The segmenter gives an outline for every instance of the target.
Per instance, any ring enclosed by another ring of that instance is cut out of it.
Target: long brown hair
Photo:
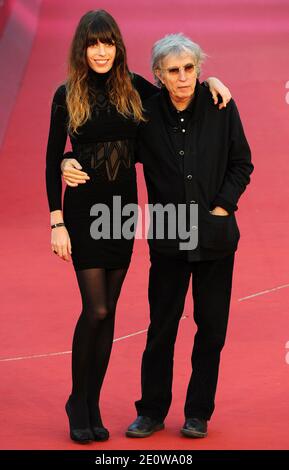
[[[89,98],[89,82],[88,77],[89,67],[86,57],[87,47],[96,44],[98,40],[104,43],[116,44],[116,54],[112,68],[112,72],[107,81],[107,88],[110,103],[116,107],[117,111],[126,117],[132,117],[137,121],[144,121],[143,110],[140,96],[131,83],[131,78],[127,63],[126,49],[118,26],[113,17],[104,10],[95,10],[88,12],[81,18],[74,35],[70,50],[69,59],[68,76],[66,84],[67,92],[66,99],[69,116],[69,131],[74,132],[91,117],[91,106]]]

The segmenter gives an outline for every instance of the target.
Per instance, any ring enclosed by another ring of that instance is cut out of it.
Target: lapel
[[[175,125],[174,121],[168,109],[165,96],[166,90],[162,88],[159,95],[159,106],[160,118],[158,123],[157,123],[160,128],[160,133],[163,139],[162,144],[163,142],[166,154],[170,156],[174,163],[176,163],[176,156],[174,150],[174,146],[168,131],[168,127],[174,127]]]

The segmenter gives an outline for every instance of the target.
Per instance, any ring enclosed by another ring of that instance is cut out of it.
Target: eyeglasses
[[[166,69],[161,69],[167,72],[170,76],[178,76],[181,70],[185,70],[183,71],[187,74],[190,74],[194,72],[196,66],[195,65],[195,64],[190,63],[180,67],[170,67]]]

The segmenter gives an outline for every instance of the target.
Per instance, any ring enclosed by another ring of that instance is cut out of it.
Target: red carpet
[[[70,39],[79,18],[89,9],[104,7],[117,18],[125,38],[131,69],[150,78],[149,63],[150,48],[154,41],[166,33],[183,31],[197,41],[209,55],[202,77],[216,75],[229,86],[237,103],[252,150],[255,167],[251,185],[240,203],[238,218],[242,236],[236,262],[231,312],[227,343],[223,352],[215,412],[209,426],[209,437],[203,440],[191,440],[180,437],[179,429],[183,423],[183,405],[190,368],[190,354],[194,332],[191,302],[186,303],[185,317],[181,322],[176,350],[173,404],[166,422],[166,429],[147,439],[130,440],[124,437],[125,428],[135,417],[134,400],[140,397],[140,362],[148,320],[147,286],[148,264],[146,241],[137,241],[133,260],[119,304],[115,346],[102,395],[103,418],[111,433],[111,439],[103,444],[94,443],[81,449],[289,449],[288,427],[289,417],[288,397],[289,365],[286,361],[286,344],[289,339],[288,303],[289,299],[288,208],[289,193],[288,150],[288,125],[289,109],[285,86],[288,79],[289,5],[287,1],[195,1],[189,0],[121,2],[109,0],[103,4],[93,1],[43,0],[30,4],[30,11],[23,11],[23,19],[34,18],[29,27],[34,28],[32,49],[28,40],[22,43],[24,58],[20,67],[13,57],[15,38],[10,37],[11,55],[5,55],[6,87],[1,87],[1,103],[6,102],[9,86],[18,86],[11,106],[4,106],[1,155],[1,226],[0,239],[1,279],[0,305],[2,326],[0,335],[1,407],[0,449],[80,449],[69,440],[64,404],[70,388],[70,352],[73,329],[80,310],[80,299],[72,266],[56,258],[50,251],[49,215],[44,183],[45,150],[48,130],[51,97],[55,87],[65,78],[65,65]],[[139,193],[143,202],[146,196],[141,167],[139,170]],[[12,11],[4,23],[8,29],[14,7]],[[5,29],[0,40],[5,41]]]

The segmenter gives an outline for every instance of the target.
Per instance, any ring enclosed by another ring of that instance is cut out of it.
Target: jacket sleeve
[[[61,196],[62,198],[62,185],[60,164],[62,160],[67,138],[67,110],[65,100],[65,89],[63,85],[56,92],[53,99],[51,110],[50,127],[47,146],[46,157],[46,188],[49,207],[50,211],[61,210],[62,206]]]
[[[232,99],[230,104],[229,129],[229,153],[227,171],[226,171],[224,180],[219,192],[213,203],[214,206],[220,206],[227,210],[230,213],[238,209],[237,203],[241,195],[250,181],[250,176],[253,171],[254,167],[251,161],[251,151],[245,135],[238,111],[235,103]]]
[[[138,92],[142,101],[142,102],[159,92],[161,90],[156,86],[154,85],[143,77],[133,72],[132,77],[132,82],[135,88]]]

